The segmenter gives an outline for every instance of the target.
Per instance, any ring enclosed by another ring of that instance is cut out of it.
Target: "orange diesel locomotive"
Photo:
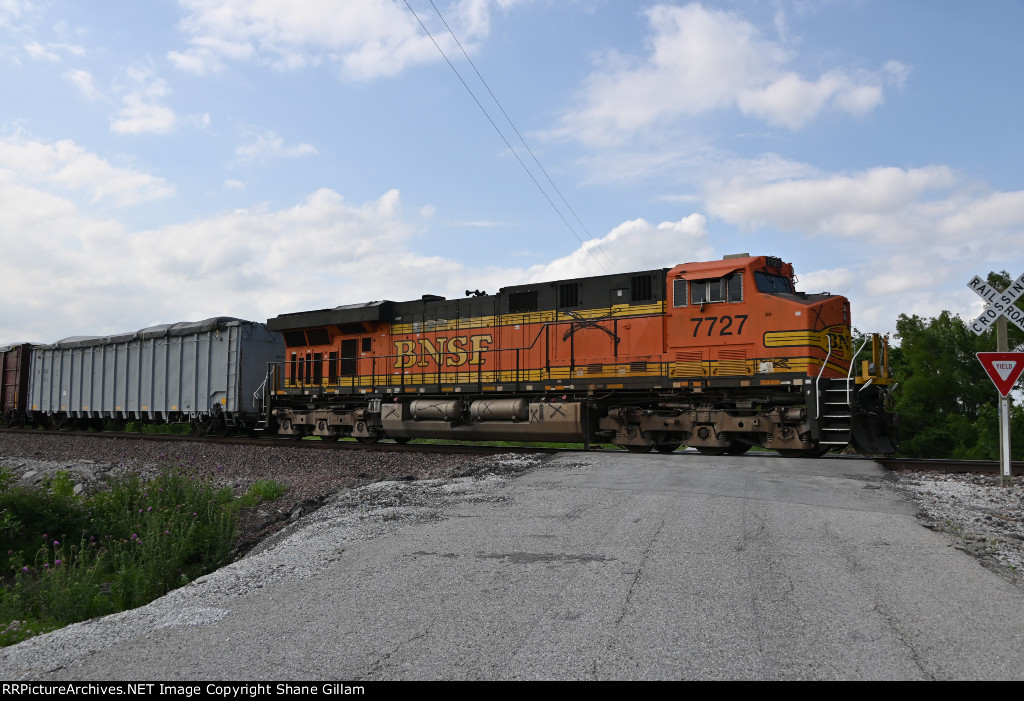
[[[863,453],[893,453],[894,416],[888,412],[891,378],[884,341],[871,337],[871,357],[855,368],[848,299],[838,295],[797,293],[792,266],[775,257],[742,255],[711,262],[687,263],[670,268],[506,287],[491,295],[477,292],[455,301],[431,295],[407,302],[381,301],[282,315],[268,321],[268,329],[282,332],[286,346],[285,364],[273,368],[263,396],[266,428],[295,437],[311,435],[334,440],[348,435],[368,443],[386,437],[402,442],[421,437],[474,440],[609,442],[635,452],[670,452],[685,444],[707,454],[741,453],[756,445],[791,455],[815,455],[850,444]]]

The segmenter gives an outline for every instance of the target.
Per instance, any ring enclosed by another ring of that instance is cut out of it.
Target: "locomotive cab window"
[[[691,304],[699,304],[717,302],[742,302],[742,274],[737,272],[724,277],[704,280],[697,280],[690,283]]]
[[[687,306],[687,280],[683,279],[677,279],[673,281],[673,307],[680,307]]]
[[[783,276],[759,271],[754,271],[755,281],[758,291],[764,293],[793,293],[793,288],[791,280]]]

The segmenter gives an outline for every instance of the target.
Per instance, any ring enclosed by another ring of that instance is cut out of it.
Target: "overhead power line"
[[[408,1],[404,0],[406,5],[491,125],[501,138],[531,180],[584,249],[607,274],[608,270],[576,230],[541,184],[502,131],[430,31]],[[590,238],[594,238],[542,165],[519,131],[474,63],[434,2],[430,0],[433,8],[499,109],[552,188],[575,219]],[[613,260],[602,250],[598,244],[594,244],[616,270],[618,269]]]

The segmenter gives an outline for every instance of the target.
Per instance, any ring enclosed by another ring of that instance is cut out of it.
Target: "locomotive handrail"
[[[820,419],[821,413],[820,380],[830,358],[832,353],[832,349],[831,336],[826,333],[826,337],[828,345],[828,351],[825,359],[822,364],[815,382],[815,388],[816,420]]]
[[[851,389],[852,384],[849,380],[853,377],[853,373],[856,365],[856,360],[862,350],[864,349],[868,342],[868,338],[865,337],[861,345],[852,356],[847,376],[847,403],[852,406]]]

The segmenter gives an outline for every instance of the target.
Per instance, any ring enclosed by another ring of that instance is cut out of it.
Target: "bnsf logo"
[[[428,367],[431,359],[437,366],[456,367],[464,365],[483,365],[482,352],[489,350],[489,345],[494,341],[491,333],[482,335],[449,337],[438,337],[434,339],[403,340],[395,341],[396,367],[404,368],[416,366],[421,367]]]

